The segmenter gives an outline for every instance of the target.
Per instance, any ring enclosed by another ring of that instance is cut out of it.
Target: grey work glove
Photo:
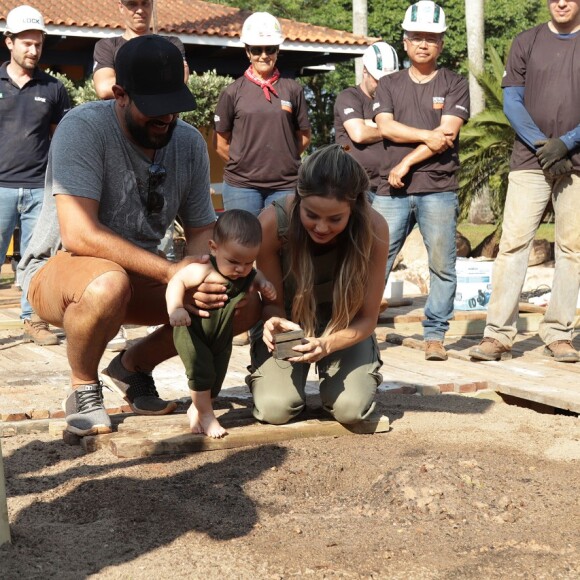
[[[537,148],[536,155],[543,170],[547,170],[558,161],[567,156],[568,150],[564,142],[558,138],[552,138],[545,140],[541,140],[534,143]]]
[[[548,175],[555,177],[559,177],[571,173],[573,169],[573,164],[569,158],[566,157],[555,162],[547,171]]]

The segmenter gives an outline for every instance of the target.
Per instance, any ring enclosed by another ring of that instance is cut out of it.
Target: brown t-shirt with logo
[[[515,39],[510,50],[502,87],[525,87],[524,106],[539,129],[549,138],[557,138],[565,134],[580,124],[580,33],[566,37],[560,37],[549,29],[548,24],[542,24],[519,34]],[[520,138],[516,136],[510,164],[511,170],[542,169],[534,153]],[[580,150],[576,149],[571,157],[576,171],[580,170]]]
[[[440,126],[442,115],[452,115],[467,121],[469,117],[469,94],[468,81],[463,77],[442,67],[433,79],[423,84],[413,82],[407,69],[384,77],[379,82],[375,98],[379,106],[375,110],[375,117],[380,113],[389,113],[394,115],[394,119],[402,124],[420,129],[432,130]],[[382,160],[378,195],[396,195],[404,193],[410,194],[455,191],[459,188],[456,173],[459,167],[458,144],[458,137],[453,147],[412,167],[408,175],[404,178],[405,188],[391,188],[387,180],[390,171],[407,155],[421,143],[394,143],[389,141]]]
[[[261,87],[244,77],[241,77],[225,89],[220,96],[215,113],[215,130],[219,132],[231,132],[229,155],[224,174],[224,181],[234,187],[288,190],[293,188],[296,182],[300,163],[299,144],[295,131],[310,129],[302,86],[292,79],[280,78],[274,85],[277,95],[270,93],[271,101],[267,100]]]
[[[352,119],[373,120],[373,106],[374,100],[365,94],[359,86],[347,88],[338,95],[335,102],[334,113],[335,141],[341,145],[350,147],[349,153],[366,169],[370,181],[371,191],[376,192],[379,184],[379,173],[381,158],[384,153],[384,144],[382,140],[376,143],[364,144],[355,143],[350,138],[344,126],[344,122]]]

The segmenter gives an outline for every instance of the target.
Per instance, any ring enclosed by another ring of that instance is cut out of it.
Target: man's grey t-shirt
[[[50,147],[46,177],[44,204],[32,238],[19,265],[23,287],[26,293],[32,276],[54,254],[62,247],[54,195],[71,195],[99,201],[99,221],[127,240],[153,253],[178,213],[185,227],[203,227],[216,220],[209,190],[209,162],[206,144],[201,135],[194,127],[178,119],[172,138],[166,147],[157,150],[154,162],[165,167],[166,177],[154,190],[164,197],[163,208],[157,213],[148,213],[147,206],[149,184],[148,173],[152,161],[123,134],[115,113],[115,100],[86,103],[70,111],[58,126]]]

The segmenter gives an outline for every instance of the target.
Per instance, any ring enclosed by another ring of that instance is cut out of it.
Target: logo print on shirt
[[[372,105],[372,109],[373,111],[380,107],[380,103],[378,102],[374,102]]]
[[[214,122],[219,122],[221,119],[219,115],[215,114],[214,117]]]
[[[292,113],[293,108],[291,102],[286,100],[281,100],[281,109],[287,112]]]
[[[445,97],[433,97],[433,107],[431,108],[439,110],[444,108]]]
[[[46,103],[46,99],[47,98],[43,97],[36,96],[34,99],[35,101],[40,102]]]
[[[354,112],[354,108],[348,107],[344,109],[344,114],[346,115],[350,114]]]

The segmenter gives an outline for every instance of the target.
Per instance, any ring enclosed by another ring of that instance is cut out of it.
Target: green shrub
[[[190,75],[187,86],[195,97],[198,107],[193,111],[182,113],[181,118],[185,121],[199,128],[212,126],[215,108],[220,94],[223,89],[233,82],[234,78],[227,76],[220,76],[214,71],[209,71],[199,75],[195,74]],[[72,105],[77,106],[86,102],[98,100],[91,77],[76,83],[72,81],[65,75],[47,70],[46,72],[61,81],[67,90]]]
[[[182,113],[181,118],[188,123],[198,128],[209,127],[213,125],[214,112],[220,95],[222,90],[234,81],[233,77],[225,76],[218,76],[215,70],[197,74],[190,75],[187,85],[197,101],[197,108],[192,111]]]

